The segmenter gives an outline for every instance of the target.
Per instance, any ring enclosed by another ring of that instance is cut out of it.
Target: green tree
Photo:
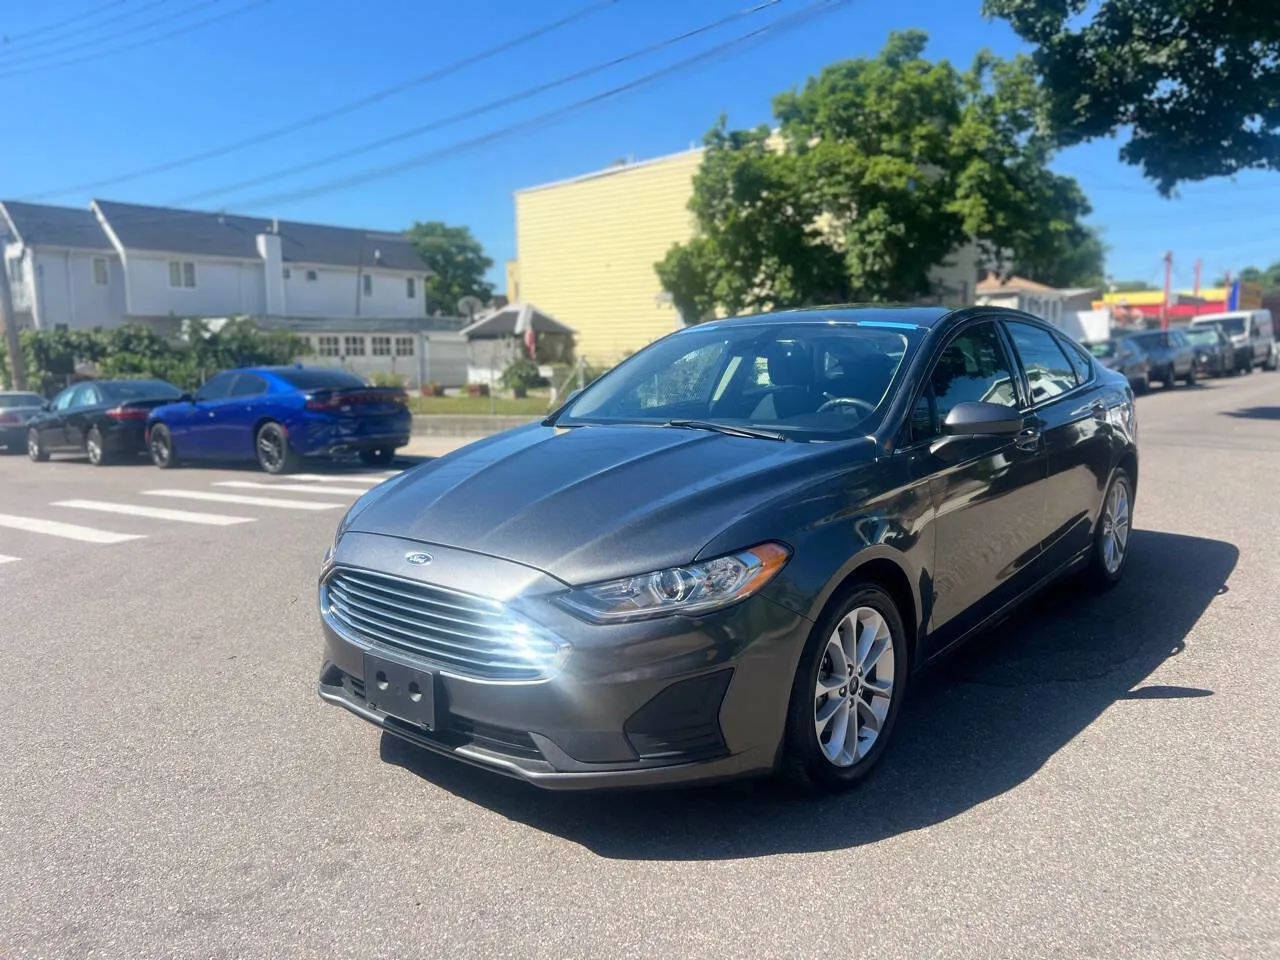
[[[1034,62],[1050,94],[1045,118],[1061,145],[1117,135],[1125,137],[1120,159],[1139,167],[1166,197],[1179,183],[1229,175],[1253,168],[1280,169],[1280,19],[1274,2],[1229,0],[983,0],[985,14],[1007,19],[1019,36],[1035,47]]]
[[[425,298],[428,312],[456,315],[458,301],[465,296],[475,296],[486,304],[492,299],[492,287],[484,278],[493,263],[467,226],[448,226],[440,221],[416,222],[407,233],[430,273],[424,283]]]
[[[655,270],[686,320],[702,319],[718,306],[730,312],[837,302],[917,299],[931,293],[930,272],[972,236],[998,261],[1011,257],[1019,273],[1044,282],[1069,285],[1099,282],[1104,251],[1099,236],[1080,221],[1091,210],[1076,181],[1048,170],[1052,144],[1038,129],[1043,97],[1027,58],[1004,62],[984,51],[967,71],[922,57],[928,38],[920,30],[893,34],[878,58],[849,60],[828,66],[801,89],[775,97],[776,136],[765,126],[749,131],[731,131],[723,119],[710,131],[690,206],[699,227],[694,241],[673,247]]]

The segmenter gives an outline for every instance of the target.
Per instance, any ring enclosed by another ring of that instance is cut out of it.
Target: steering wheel
[[[823,413],[844,406],[853,406],[861,408],[869,414],[874,413],[875,406],[866,401],[859,398],[849,397],[835,397],[826,401],[817,409],[816,413]]]

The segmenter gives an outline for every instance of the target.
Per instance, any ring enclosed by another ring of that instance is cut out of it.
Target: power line
[[[31,74],[53,69],[94,61],[146,46],[209,26],[267,4],[272,0],[253,0],[253,1],[214,16],[132,43],[69,60],[41,64],[17,70],[0,72],[0,79]]]
[[[621,95],[676,73],[704,66],[712,59],[768,34],[791,28],[847,4],[851,0],[816,0],[806,7],[794,13],[690,57],[603,92],[531,118],[452,145],[412,157],[400,162],[383,166],[307,188],[246,201],[246,205],[266,206],[290,203],[364,184],[422,166],[529,129],[541,127],[590,106]]]
[[[0,61],[0,67],[7,72],[10,68],[27,69],[81,50],[91,49],[121,38],[129,37],[158,26],[161,26],[218,4],[221,0],[200,0],[191,6],[178,9],[146,22],[132,25],[96,38],[86,40],[53,50],[41,51],[31,55],[19,55],[15,57],[6,57]]]
[[[168,205],[177,206],[282,179],[417,137],[509,106],[675,45],[776,6],[782,0],[764,0],[752,6],[614,58],[489,102],[404,131],[286,168],[219,187],[207,189],[174,200]]]
[[[151,0],[145,4],[93,23],[81,23],[78,28],[31,42],[22,42],[18,44],[20,54],[32,49],[59,43],[80,35],[98,30],[110,24],[136,16],[145,11],[164,4],[168,0]],[[40,54],[41,57],[66,52],[61,49]],[[103,10],[109,9],[117,4],[108,4]],[[0,49],[0,54],[8,53],[8,49]],[[143,29],[140,25],[137,29]]]
[[[92,17],[96,15],[129,2],[131,0],[112,0],[87,13],[74,15],[32,30],[26,33],[13,36],[6,35],[0,36],[0,44],[7,44],[17,41],[24,41],[28,38],[44,34]]]
[[[249,148],[350,113],[413,88],[431,83],[523,45],[533,40],[578,21],[602,9],[616,4],[621,0],[596,0],[554,21],[440,68],[411,78],[341,105],[328,109],[279,127],[216,147],[127,173],[25,197],[29,202],[74,193],[92,191],[173,170]]]

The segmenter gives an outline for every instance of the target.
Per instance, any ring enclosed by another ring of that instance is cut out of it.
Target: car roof
[[[784,310],[737,316],[709,321],[705,325],[727,323],[738,325],[766,324],[779,322],[819,324],[833,322],[888,322],[924,328],[932,327],[953,314],[957,313],[960,308],[940,306],[894,306],[878,305],[837,305]],[[1001,311],[997,308],[988,308],[994,312],[1015,313],[1012,311]]]

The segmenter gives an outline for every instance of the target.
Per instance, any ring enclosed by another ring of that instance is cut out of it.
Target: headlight
[[[737,553],[689,565],[619,579],[574,589],[558,598],[559,602],[577,616],[596,623],[614,623],[677,615],[691,615],[709,612],[742,600],[762,589],[781,569],[790,557],[790,551],[785,545],[770,542]]]

